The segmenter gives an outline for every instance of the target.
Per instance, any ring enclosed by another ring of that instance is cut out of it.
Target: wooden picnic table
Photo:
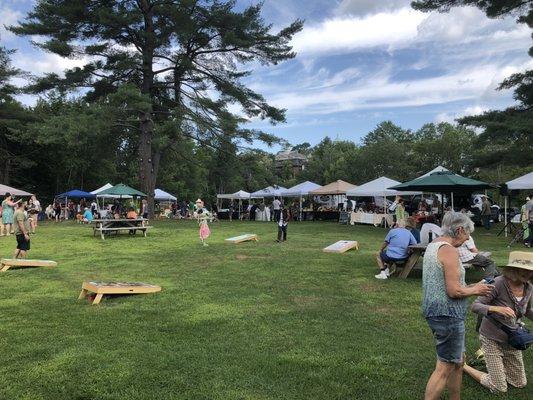
[[[127,231],[131,233],[135,234],[137,230],[142,231],[144,236],[147,237],[147,230],[151,228],[148,224],[149,219],[141,218],[134,219],[95,219],[90,222],[93,224],[93,236],[96,236],[96,233],[99,232],[101,236],[102,240],[105,240],[105,233],[115,232],[117,234],[121,231]]]
[[[427,245],[422,244],[410,245],[409,248],[411,251],[409,258],[407,260],[403,269],[399,275],[400,278],[405,279],[409,275],[411,271],[414,267],[419,259],[426,251]]]

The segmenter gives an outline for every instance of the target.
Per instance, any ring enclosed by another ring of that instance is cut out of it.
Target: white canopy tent
[[[449,170],[448,169],[444,167],[439,165],[437,167],[430,171],[425,174],[421,175],[419,178],[428,176],[432,174],[432,173],[439,172],[449,172]]]
[[[100,195],[99,193],[103,192],[103,191],[111,188],[115,185],[109,184],[111,183],[106,183],[106,184],[99,188],[89,193],[96,195],[97,198],[106,199],[116,199],[120,198],[125,199],[130,199],[133,197],[131,196],[123,195],[123,196],[108,194]]]
[[[287,189],[283,187],[279,186],[269,186],[265,188],[255,192],[251,193],[251,196],[257,198],[266,198],[277,197],[281,197],[282,195],[281,193]]]
[[[0,184],[0,195],[4,197],[6,193],[9,193],[14,196],[31,196],[32,194],[28,192],[11,187],[6,185]]]
[[[348,190],[346,193],[348,196],[359,197],[389,197],[399,195],[418,195],[422,193],[417,191],[409,192],[402,192],[388,188],[402,183],[386,177],[381,177],[376,179],[359,186],[353,189]]]
[[[177,198],[174,196],[160,189],[158,189],[156,188],[154,192],[155,196],[154,195],[154,200],[159,201],[177,201]]]
[[[506,182],[507,188],[509,190],[528,190],[533,189],[533,171],[510,181]],[[507,218],[508,212],[507,214],[508,202],[508,196],[505,196],[505,209],[504,214],[505,234],[506,238],[508,234],[508,228],[507,230],[508,223]]]
[[[241,190],[231,194],[217,194],[217,199],[221,199],[238,200],[239,202],[238,214],[240,219],[242,204],[242,200],[248,200],[252,198],[260,198],[263,196],[254,196],[252,195],[248,192]]]
[[[281,197],[299,197],[299,217],[301,222],[302,216],[302,210],[303,196],[308,196],[310,191],[316,190],[323,187],[311,181],[305,181],[281,192]]]
[[[388,207],[386,197],[401,195],[418,195],[422,192],[402,192],[392,189],[387,189],[390,187],[401,184],[401,182],[396,181],[387,177],[383,176],[349,190],[346,192],[347,196],[360,197],[373,197],[376,199],[376,204],[380,204],[377,200],[383,198],[383,205],[384,213],[388,215]]]

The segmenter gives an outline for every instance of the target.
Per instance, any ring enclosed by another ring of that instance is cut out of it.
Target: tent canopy
[[[90,199],[94,199],[95,195],[89,192],[82,191],[82,190],[75,189],[58,195],[57,194],[56,198],[61,199],[65,199],[69,198],[74,199],[83,199],[81,198]]]
[[[419,178],[430,176],[432,174],[436,172],[450,172],[449,170],[444,167],[439,165],[440,166],[435,167],[434,169],[430,171],[425,174],[421,175]]]
[[[281,193],[286,190],[286,188],[279,186],[269,186],[265,188],[255,192],[251,193],[251,196],[259,198],[259,197],[264,198],[280,196],[282,195]]]
[[[257,196],[253,196],[249,193],[245,191],[241,190],[240,191],[230,194],[219,194],[218,193],[217,198],[222,199],[227,199],[240,200],[253,198],[257,198]]]
[[[427,176],[423,176],[408,182],[390,187],[388,188],[391,189],[398,190],[403,192],[416,190],[426,192],[445,193],[469,191],[492,188],[493,186],[487,183],[457,175],[449,171],[443,171],[441,172],[435,172]]]
[[[385,177],[381,177],[376,179],[359,186],[354,189],[348,190],[346,194],[349,196],[360,197],[386,197],[400,195],[417,195],[422,193],[418,191],[402,192],[391,189],[386,189],[392,186],[400,185],[401,183],[392,179]]]
[[[320,188],[310,191],[309,194],[314,195],[341,195],[346,194],[347,191],[356,188],[356,185],[346,182],[342,180],[338,180]]]
[[[177,201],[177,198],[174,196],[160,189],[155,188],[155,194],[154,199],[158,201]]]
[[[106,184],[99,188],[90,192],[95,195],[96,195],[105,190],[113,187],[113,185],[109,183],[106,183]]]
[[[522,190],[533,189],[533,172],[528,173],[522,176],[507,182],[506,183],[507,186],[509,190]]]
[[[316,190],[323,187],[313,182],[306,181],[292,187],[282,191],[281,196],[286,197],[294,197],[307,196],[310,191]]]
[[[4,197],[6,193],[10,193],[11,195],[18,196],[31,196],[32,194],[6,185],[0,184],[0,195]]]
[[[119,184],[104,190],[98,193],[97,197],[103,197],[106,195],[123,196],[121,197],[129,196],[133,196],[146,197],[147,195],[143,193],[124,184]]]

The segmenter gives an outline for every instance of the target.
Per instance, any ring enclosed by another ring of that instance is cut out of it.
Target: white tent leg
[[[451,192],[451,203],[452,211],[454,211],[454,194],[455,193]]]
[[[508,199],[508,196],[505,196],[504,199],[504,219],[505,233],[505,237],[507,237],[508,236],[507,217]]]

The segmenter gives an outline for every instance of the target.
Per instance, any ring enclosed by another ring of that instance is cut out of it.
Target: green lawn
[[[107,239],[93,238],[91,228],[70,223],[44,223],[32,240],[31,258],[52,259],[60,263],[56,269],[15,269],[0,275],[0,361],[0,399],[259,399],[420,399],[435,362],[434,347],[430,331],[420,314],[421,286],[420,271],[415,271],[408,280],[376,281],[374,255],[386,232],[379,228],[314,222],[289,224],[288,243],[274,243],[276,225],[265,223],[214,223],[209,247],[200,246],[195,222],[155,222],[147,238],[124,235]],[[158,294],[106,298],[96,307],[77,299],[83,279],[143,281],[161,285],[164,290]],[[490,236],[474,234],[479,248],[491,250],[500,266],[507,258],[506,240],[496,237],[495,227]],[[339,239],[356,239],[361,250],[340,255],[323,253],[320,249]],[[479,399],[493,396],[465,376],[463,399]],[[260,242],[237,245],[225,244],[222,239],[242,233],[258,233]],[[469,314],[467,347],[470,355],[479,347],[474,328],[475,317]],[[526,389],[512,391],[501,399],[531,399],[533,383]],[[0,255],[10,255],[15,247],[15,238],[0,238]],[[529,382],[533,382],[533,349],[524,353]],[[469,270],[467,279],[474,282],[481,275]]]

